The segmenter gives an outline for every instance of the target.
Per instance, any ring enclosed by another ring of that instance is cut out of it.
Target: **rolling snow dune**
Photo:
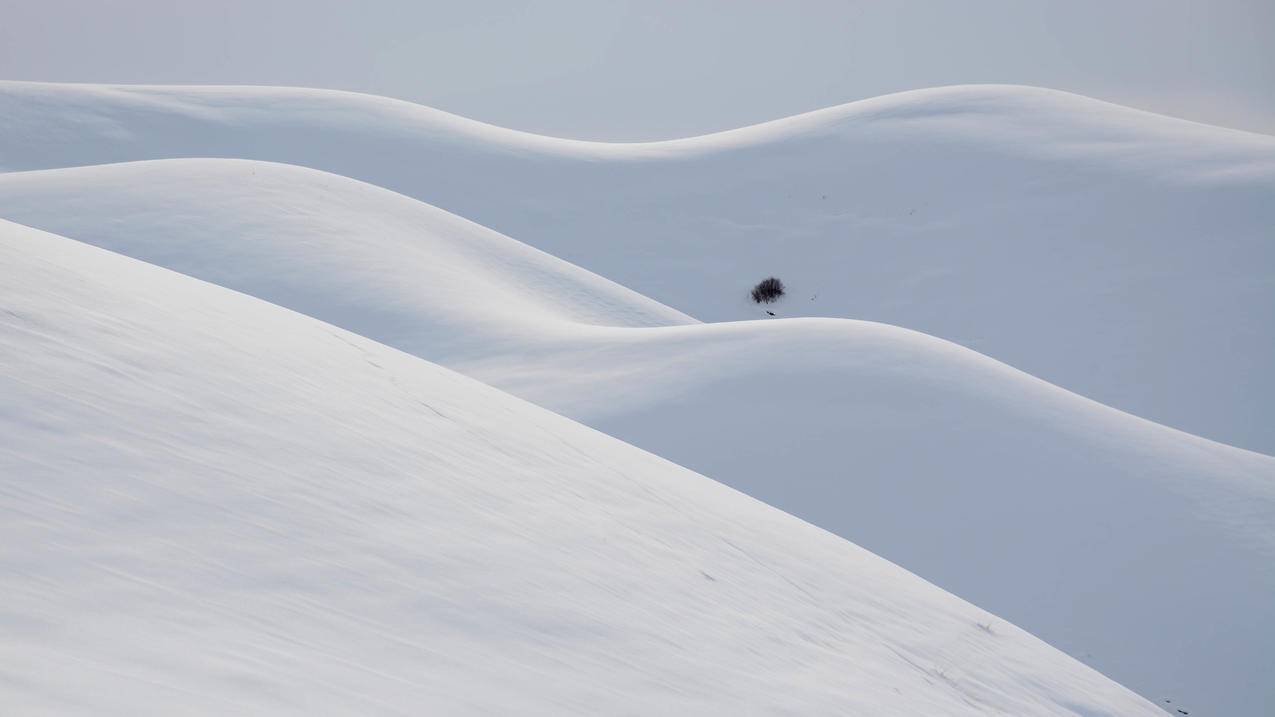
[[[898,328],[859,321],[817,319],[697,325],[681,314],[472,223],[384,189],[313,170],[261,162],[201,159],[159,161],[0,175],[0,214],[271,301],[462,371],[738,488],[872,550],[1041,636],[1141,693],[1227,714],[1252,715],[1275,698],[1266,676],[1275,623],[1275,459],[1197,438],[1094,403],[957,345]]]
[[[494,332],[519,332],[566,324],[634,327],[694,323],[693,319],[605,279],[497,233],[423,203],[365,183],[301,167],[241,160],[168,160],[0,175],[0,217],[70,236],[281,304],[341,326],[359,326],[359,333],[434,360],[460,353],[473,343],[481,356],[490,352]]]
[[[1044,643],[851,544],[677,466],[412,356],[247,296],[52,235],[4,222],[0,226],[0,492],[1,688],[5,710],[23,714],[398,714],[445,713],[593,714],[1157,715],[1157,708]]]
[[[20,170],[169,157],[235,157],[271,160],[324,169],[401,192],[496,229],[703,320],[755,318],[761,313],[744,300],[753,281],[778,274],[792,289],[779,314],[862,318],[900,325],[958,342],[1089,397],[1153,420],[1238,446],[1275,454],[1275,285],[1275,138],[1184,122],[1059,92],[1024,87],[974,86],[922,90],[857,102],[775,122],[698,138],[642,144],[607,144],[554,139],[501,129],[407,103],[350,93],[298,89],[144,87],[3,83],[0,87],[0,167]]]

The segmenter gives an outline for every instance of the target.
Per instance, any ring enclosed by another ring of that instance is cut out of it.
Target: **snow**
[[[0,704],[14,714],[590,714],[1157,715],[1156,707],[1026,633],[831,534],[650,454],[406,353],[252,297],[54,235],[0,221],[0,544]],[[623,299],[612,287],[504,245],[533,268]]]
[[[0,82],[0,216],[247,294],[237,294],[35,231],[4,224],[0,477],[4,482],[0,705],[31,711],[119,711],[188,711],[194,693],[213,711],[420,711],[736,712],[753,703],[784,713],[959,714],[965,709],[1130,714],[1147,706],[1007,625],[1015,623],[1147,697],[1194,712],[1259,717],[1275,697],[1268,675],[1275,613],[1275,457],[1275,414],[1275,243],[1275,139],[1165,118],[1047,89],[1001,86],[937,88],[882,97],[715,135],[658,143],[606,144],[533,136],[389,99],[329,91],[241,87],[124,87]],[[1004,618],[991,618],[837,539],[671,465],[420,360],[443,365],[717,480],[857,544]],[[749,287],[774,274],[790,288],[771,321],[746,298]],[[726,602],[702,590],[733,587]]]
[[[473,223],[391,191],[295,165],[188,158],[0,175],[0,214],[255,296],[451,367],[710,476],[865,547],[1030,631],[1146,696],[1227,714],[1255,714],[1275,697],[1266,676],[1275,625],[1275,459],[1197,438],[1094,403],[960,346],[904,329],[862,321],[811,319],[705,324]]]
[[[862,318],[903,326],[965,345],[1070,390],[1142,417],[1240,447],[1275,454],[1275,331],[1272,227],[1275,223],[1275,138],[1180,121],[1055,91],[1013,86],[964,86],[900,93],[711,136],[657,143],[609,144],[553,139],[497,128],[403,102],[349,93],[281,88],[188,88],[2,83],[0,87],[0,167],[20,170],[175,157],[228,157],[270,160],[322,169],[392,189],[480,223],[708,322],[765,317],[744,299],[754,281],[776,274],[793,290],[778,315]]]

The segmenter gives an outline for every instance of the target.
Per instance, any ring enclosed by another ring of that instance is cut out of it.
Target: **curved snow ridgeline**
[[[1275,515],[1275,459],[1190,436],[1096,404],[959,346],[904,329],[859,321],[816,319],[699,324],[671,309],[473,223],[387,190],[311,169],[255,161],[194,159],[155,161],[0,175],[0,215],[252,295],[446,365],[692,468],[841,535],[1026,628],[1146,695],[1173,697],[1190,705],[1249,705],[1262,688],[1263,656],[1275,635]]]
[[[395,190],[482,224],[606,277],[703,321],[765,318],[744,299],[751,284],[768,275],[781,276],[793,293],[780,315],[860,318],[904,326],[968,346],[1083,395],[1158,422],[1241,447],[1275,454],[1275,319],[1275,241],[1275,138],[1181,121],[1051,90],[1009,86],[965,86],[905,92],[703,137],[655,143],[612,144],[554,139],[498,128],[408,103],[353,93],[282,88],[150,87],[0,83],[0,168],[22,170],[177,157],[224,157],[268,160],[318,168]]]
[[[961,87],[903,93],[706,137],[642,144],[579,143],[500,129],[407,103],[350,93],[272,88],[118,87],[0,82],[0,216],[277,304],[471,376],[726,483],[859,544],[1033,632],[1146,696],[1196,710],[1250,716],[1275,699],[1265,667],[1275,625],[1275,459],[1179,432],[1130,413],[1269,453],[1275,416],[1275,288],[1269,227],[1275,225],[1275,138],[1197,125],[1033,87]],[[48,545],[46,574],[17,553],[4,574],[24,600],[10,624],[27,627],[6,660],[41,655],[16,683],[36,705],[43,691],[75,702],[38,667],[73,658],[105,671],[115,624],[92,624],[84,642],[48,630],[61,619],[93,621],[73,590],[40,613],[46,587],[94,569],[170,594],[148,598],[175,622],[148,620],[143,599],[118,603],[114,620],[171,647],[178,634],[227,637],[169,670],[145,644],[126,649],[130,677],[269,712],[334,704],[390,711],[424,702],[445,711],[483,710],[736,712],[746,703],[768,712],[1130,714],[1147,706],[1073,680],[1075,665],[1058,656],[1014,663],[1057,673],[1053,682],[994,666],[1006,654],[941,652],[946,629],[912,618],[913,602],[887,617],[859,605],[894,596],[819,592],[816,604],[862,617],[853,629],[936,637],[915,654],[886,639],[888,660],[822,634],[832,618],[809,612],[780,620],[780,650],[747,644],[751,605],[676,601],[685,584],[665,581],[623,610],[597,595],[639,593],[637,573],[581,594],[574,586],[625,546],[574,558],[561,541],[610,540],[605,518],[631,499],[566,484],[581,520],[555,534],[556,509],[538,512],[537,480],[577,461],[629,481],[661,505],[684,505],[614,453],[523,429],[531,408],[377,344],[232,293],[37,232],[6,225],[10,261],[3,367],[16,399],[0,417],[14,426],[0,446],[16,516],[9,546]],[[746,289],[771,273],[790,287],[776,314],[884,320],[957,342],[869,321],[828,318],[698,323],[761,317]],[[474,416],[464,437],[421,423],[412,396],[440,391]],[[396,539],[481,534],[493,520],[554,558],[531,557],[509,539],[441,550]],[[283,545],[263,546],[225,533],[273,529],[278,493],[241,493],[262,480],[307,508],[276,528]],[[280,648],[251,634],[288,613],[296,622],[265,636],[297,644],[283,666],[255,680],[244,666]],[[677,552],[676,520],[700,516],[696,506],[624,528]],[[77,558],[78,534],[128,538],[117,555]],[[196,505],[218,520],[187,532],[154,516]],[[61,522],[54,515],[100,478],[106,501]],[[879,692],[900,659],[926,688]],[[442,634],[464,643],[463,657],[413,652]],[[738,553],[800,591],[809,587],[748,548]],[[705,667],[681,654],[676,634],[707,641]],[[824,553],[792,549],[803,575],[822,574]],[[351,573],[368,576],[380,598],[343,586]],[[127,394],[154,372],[157,395],[140,402]],[[203,623],[184,611],[204,592],[213,592]],[[714,486],[700,500],[712,511],[731,492]],[[336,675],[315,698],[305,674]],[[488,589],[501,595],[478,611],[464,606]],[[669,659],[686,670],[676,679],[650,666]],[[667,577],[658,549],[639,565]],[[188,574],[164,550],[198,557]],[[745,533],[773,518],[735,516]],[[299,554],[298,574],[271,572]],[[244,550],[261,558],[233,576]],[[602,438],[554,417],[561,430]],[[119,710],[142,702],[125,690]]]
[[[4,596],[0,663],[5,711],[23,714],[410,714],[427,713],[610,714],[1157,715],[1155,706],[1025,633],[841,539],[658,458],[412,356],[256,299],[62,238],[0,221],[0,387],[5,398],[0,415],[0,591]]]

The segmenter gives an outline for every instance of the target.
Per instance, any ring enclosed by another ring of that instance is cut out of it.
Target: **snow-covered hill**
[[[435,360],[459,354],[489,355],[496,335],[526,334],[528,339],[564,326],[588,325],[634,327],[695,323],[691,318],[614,283],[488,229],[402,195],[350,179],[295,166],[238,160],[168,160],[0,175],[0,217],[89,242],[284,305]]]
[[[705,321],[759,317],[744,297],[752,282],[775,273],[793,288],[779,315],[857,317],[905,326],[957,342],[1084,395],[1149,419],[1239,446],[1275,454],[1275,315],[1275,241],[1275,138],[1188,123],[1053,91],[1022,87],[974,86],[917,91],[858,102],[754,127],[688,140],[619,145],[558,140],[496,128],[407,103],[347,93],[273,88],[116,87],[5,83],[0,86],[0,168],[31,169],[166,157],[245,157],[316,167],[405,193],[517,238]]]
[[[1199,439],[1093,403],[961,347],[906,330],[866,322],[820,319],[703,324],[510,239],[403,196],[346,178],[288,165],[208,159],[159,161],[0,175],[0,214],[253,295],[447,365],[688,466],[842,535],[1015,622],[1144,694],[1238,715],[1275,698],[1265,679],[1266,655],[1275,633],[1275,459]]]
[[[1044,643],[849,543],[677,466],[446,370],[316,320],[156,267],[6,222],[0,228],[0,578],[0,705],[13,714],[591,714],[1156,715],[1157,708]]]

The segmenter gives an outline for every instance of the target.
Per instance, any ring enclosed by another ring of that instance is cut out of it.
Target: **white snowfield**
[[[554,139],[497,128],[412,104],[350,93],[280,88],[150,87],[0,83],[0,168],[23,170],[172,157],[231,157],[270,160],[318,168],[401,192],[516,238],[702,320],[766,318],[744,298],[754,282],[774,273],[792,289],[779,315],[859,318],[906,326],[980,351],[1077,393],[1155,421],[1240,447],[1275,454],[1275,271],[1275,138],[1175,120],[1055,91],[1013,86],[950,87],[890,95],[738,130],[684,140],[636,144],[607,144]]]
[[[1158,708],[1026,633],[835,536],[654,456],[408,354],[254,298],[60,237],[0,222],[0,581],[0,704],[6,714],[558,714],[1157,715]]]
[[[721,481],[860,544],[1045,639],[1145,695],[1242,716],[1275,699],[1268,676],[1275,621],[1275,459],[1177,432],[1089,401],[964,348],[905,329],[858,321],[819,319],[702,324],[624,288],[479,226],[404,196],[354,180],[296,166],[241,160],[185,159],[0,174],[0,214],[270,301],[469,374]]]
[[[0,614],[0,699],[39,711],[502,713],[1142,714],[1149,706],[1005,623],[1014,622],[1171,710],[1262,717],[1275,702],[1269,647],[1275,643],[1275,459],[1166,428],[1131,413],[1238,445],[1275,452],[1275,241],[1275,138],[1206,127],[1032,87],[960,87],[904,93],[697,139],[608,145],[526,135],[381,97],[296,89],[123,87],[0,82],[0,213],[3,217],[234,290],[269,304],[60,238],[5,224],[0,289],[0,468],[5,508]],[[1005,618],[990,617],[845,542],[685,471],[420,360],[439,363],[707,475],[848,539]],[[699,324],[765,316],[746,291],[769,273],[790,286],[777,315],[834,317]]]

